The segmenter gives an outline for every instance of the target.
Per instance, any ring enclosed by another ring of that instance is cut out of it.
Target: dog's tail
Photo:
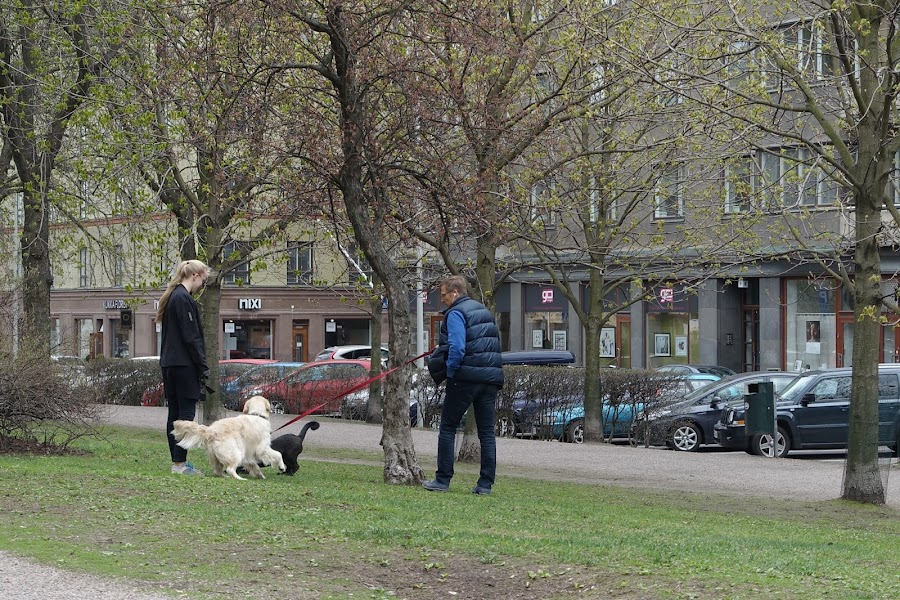
[[[309,429],[316,430],[320,427],[320,423],[317,421],[312,421],[305,424],[298,436],[302,442],[305,438],[306,433]]]
[[[185,449],[191,449],[203,447],[206,441],[206,435],[208,431],[208,427],[191,421],[183,420],[178,420],[173,423],[173,428],[172,433],[179,446]]]

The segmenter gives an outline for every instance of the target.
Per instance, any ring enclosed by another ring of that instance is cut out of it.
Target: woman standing
[[[198,260],[188,260],[180,263],[160,300],[155,321],[161,324],[161,340],[160,363],[168,412],[166,431],[172,463],[171,473],[190,475],[202,475],[187,460],[187,450],[178,446],[172,434],[173,422],[177,420],[194,420],[202,388],[209,373],[206,357],[204,337],[198,304],[192,296],[204,286],[209,275],[209,266]]]

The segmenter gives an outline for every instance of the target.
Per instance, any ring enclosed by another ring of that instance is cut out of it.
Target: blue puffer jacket
[[[488,383],[503,387],[504,379],[499,332],[491,312],[482,304],[466,296],[462,296],[444,311],[445,319],[440,328],[438,344],[429,362],[429,370],[438,384],[446,377],[446,362],[448,346],[448,338],[446,318],[451,311],[459,311],[464,318],[466,326],[466,346],[463,361],[454,378],[458,381],[474,383]]]

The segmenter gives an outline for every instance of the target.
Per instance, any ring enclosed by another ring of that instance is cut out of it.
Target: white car
[[[369,345],[343,345],[341,346],[335,346],[327,347],[317,354],[313,360],[317,361],[337,359],[364,359],[371,358],[373,348]],[[380,346],[382,364],[386,363],[388,356],[388,350],[386,346]]]

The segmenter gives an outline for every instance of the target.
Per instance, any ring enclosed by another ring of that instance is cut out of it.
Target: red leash
[[[426,356],[430,355],[433,351],[428,351],[407,361],[402,364],[383,372],[376,376],[368,379],[340,393],[334,397],[323,403],[305,411],[288,422],[274,430],[273,433],[315,412],[324,406],[341,398],[369,386],[373,382],[381,379],[393,372]]]

